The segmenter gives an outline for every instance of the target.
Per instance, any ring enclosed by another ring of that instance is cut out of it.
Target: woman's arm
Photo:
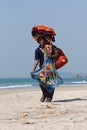
[[[36,60],[35,60],[34,64],[33,71],[35,71],[38,65],[38,62],[40,61]]]

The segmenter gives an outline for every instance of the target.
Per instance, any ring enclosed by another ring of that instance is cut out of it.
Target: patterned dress
[[[51,47],[47,46],[46,45],[44,52],[44,60],[43,67],[31,73],[31,77],[36,80],[40,83],[42,83],[43,87],[45,87],[48,92],[51,93],[54,91],[56,85],[57,87],[58,85],[63,83],[62,79],[59,75],[55,68],[54,64],[51,58],[47,57],[49,56],[47,55],[51,53]]]

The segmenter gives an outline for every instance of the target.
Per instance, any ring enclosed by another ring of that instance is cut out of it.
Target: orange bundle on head
[[[41,36],[47,36],[47,35],[51,37],[54,37],[56,35],[54,30],[51,28],[47,26],[42,25],[38,25],[33,27],[31,32],[34,39],[34,40],[38,41],[36,40]]]

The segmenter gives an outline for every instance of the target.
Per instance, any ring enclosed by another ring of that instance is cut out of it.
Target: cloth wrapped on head
[[[34,39],[35,40],[37,41],[40,36],[48,37],[51,38],[51,39],[54,43],[55,39],[55,36],[56,34],[54,30],[52,30],[54,29],[47,26],[42,25],[38,25],[33,27],[31,32],[32,36]]]

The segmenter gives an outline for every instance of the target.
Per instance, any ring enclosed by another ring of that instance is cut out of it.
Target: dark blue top
[[[35,50],[35,60],[39,60],[39,67],[41,68],[43,64],[44,60],[44,53],[41,51],[40,46]],[[54,48],[57,46],[53,45],[52,45],[52,56],[54,53]]]
[[[43,64],[44,60],[44,54],[41,50],[39,46],[35,51],[35,60],[39,60],[39,67],[41,68]]]

